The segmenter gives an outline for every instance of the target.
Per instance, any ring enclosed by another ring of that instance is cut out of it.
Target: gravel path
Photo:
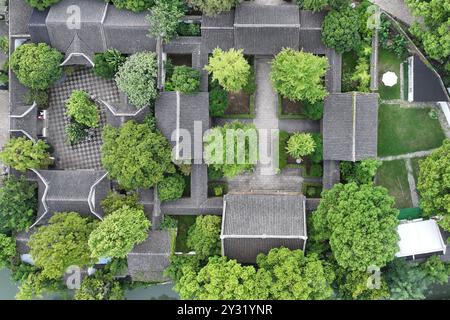
[[[412,203],[413,207],[418,207],[419,205],[419,200],[417,191],[416,187],[416,183],[414,178],[412,166],[411,161],[411,159],[406,159],[405,162],[406,167],[407,171],[407,176],[410,190]]]
[[[421,157],[426,157],[433,153],[435,150],[436,149],[431,149],[433,150],[422,151],[405,154],[400,155],[396,156],[381,157],[377,158],[382,161],[387,161],[402,160]]]

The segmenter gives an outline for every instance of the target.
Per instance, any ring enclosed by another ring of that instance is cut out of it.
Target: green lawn
[[[379,92],[381,99],[386,100],[400,99],[400,65],[403,61],[399,58],[395,54],[388,50],[380,48],[379,55],[379,70],[378,74],[379,80]],[[398,83],[392,87],[388,87],[383,84],[382,79],[383,74],[389,71],[394,72],[398,77]]]
[[[438,120],[432,119],[428,115],[430,108],[419,109],[413,108],[406,109],[395,105],[381,105],[379,111],[378,138],[378,156],[383,156],[398,155],[412,152],[428,150],[441,146],[445,136]]]
[[[376,185],[382,186],[388,189],[389,194],[395,198],[395,206],[400,209],[401,208],[408,208],[412,207],[412,203],[411,198],[407,176],[407,172],[404,160],[397,160],[395,161],[383,162],[382,166],[378,169],[376,181]]]
[[[177,235],[175,248],[176,248],[175,252],[189,252],[189,250],[186,243],[187,241],[187,236],[189,228],[195,223],[196,217],[197,216],[172,216],[172,218],[176,219],[178,222],[178,231]]]

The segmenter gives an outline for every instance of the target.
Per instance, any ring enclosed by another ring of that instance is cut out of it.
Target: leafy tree
[[[300,8],[305,10],[320,11],[324,9],[329,6],[336,9],[340,9],[350,5],[351,0],[297,0],[297,4],[301,7]]]
[[[116,8],[121,9],[126,9],[130,10],[134,12],[141,12],[149,9],[153,6],[155,1],[153,0],[104,0],[107,2],[113,1],[112,2]]]
[[[210,256],[217,255],[221,255],[221,242],[220,238],[221,226],[221,219],[219,216],[207,215],[205,216],[198,216],[194,225],[191,226],[188,232],[187,246],[192,250],[196,252],[196,256],[200,259],[205,259]]]
[[[299,250],[290,250],[286,248],[276,248],[271,250],[267,255],[263,254],[258,255],[257,260],[258,267],[270,273],[272,280],[269,290],[269,299],[290,300],[321,300],[330,298],[333,294],[331,284],[334,279],[334,273],[328,264],[318,258],[316,254],[304,255],[303,251]]]
[[[195,93],[199,91],[200,85],[200,78],[201,76],[199,71],[195,69],[185,66],[176,66],[170,80],[170,84],[174,91],[178,91],[185,94]]]
[[[263,300],[268,299],[271,280],[270,274],[264,270],[258,270],[257,272],[253,266],[243,266],[239,264],[234,260],[228,260],[224,257],[215,256],[210,258],[208,264],[197,273],[190,267],[184,269],[183,274],[174,289],[179,293],[182,299],[215,300],[255,300],[253,299]]]
[[[176,286],[184,275],[191,272],[197,274],[200,269],[200,261],[197,256],[193,255],[171,255],[169,259],[170,259],[170,263],[168,268],[164,272],[164,274],[172,279]]]
[[[83,141],[89,135],[88,128],[88,127],[77,122],[71,122],[65,126],[65,132],[67,137],[66,142],[67,144],[74,145]]]
[[[117,85],[120,90],[126,93],[131,103],[138,108],[144,107],[151,104],[156,99],[157,95],[156,85],[157,69],[156,57],[155,53],[145,52],[139,52],[128,57],[125,63],[120,67],[115,79]]]
[[[315,103],[310,103],[306,102],[305,105],[305,116],[309,119],[314,120],[318,120],[322,119],[323,115],[324,105],[323,101],[319,101]]]
[[[147,18],[150,25],[149,31],[151,36],[155,38],[161,37],[166,43],[170,42],[177,34],[177,30],[180,20],[185,14],[183,1],[179,0],[155,0],[155,4],[151,9],[151,14]]]
[[[63,59],[63,55],[58,51],[43,43],[36,44],[32,43],[28,43],[20,46],[15,50],[11,56],[10,63],[11,68],[16,75],[19,81],[25,86],[35,90],[45,90],[52,86],[57,81],[62,77],[62,69],[60,65]]]
[[[442,146],[425,159],[420,161],[419,164],[420,168],[417,188],[420,194],[420,205],[425,215],[428,216],[438,215],[448,219],[450,218],[450,140],[445,140]],[[442,227],[446,227],[446,230],[450,231],[450,225],[441,222]]]
[[[430,286],[437,283],[442,284],[448,283],[449,271],[448,267],[443,264],[439,257],[434,256],[430,258],[425,262],[419,264],[401,259],[395,259],[388,267],[386,271],[386,277],[391,293],[391,299],[396,300],[412,300],[425,299],[425,293]]]
[[[97,228],[93,230],[89,237],[88,244],[94,258],[108,257],[123,258],[132,250],[135,245],[146,240],[148,235],[148,230],[151,224],[145,215],[143,210],[141,210],[125,206],[110,214],[99,224]]]
[[[257,143],[251,140],[257,140],[257,134],[256,127],[252,124],[246,124],[235,121],[224,125],[223,127],[212,128],[205,138],[205,147],[204,158],[206,163],[216,171],[222,171],[224,176],[230,178],[234,177],[245,171],[252,170],[258,158]],[[234,159],[228,159],[227,152],[232,152],[234,149]]]
[[[228,95],[226,91],[219,85],[215,82],[211,89],[209,93],[209,107],[211,116],[216,117],[221,117],[225,115],[225,113],[228,103]]]
[[[338,10],[334,10],[327,14],[323,22],[322,35],[322,40],[325,45],[330,48],[334,48],[339,53],[350,51],[359,47],[361,40],[361,36],[359,32],[359,12],[349,7],[349,8]]]
[[[229,11],[236,5],[242,1],[240,0],[187,0],[188,5],[197,10],[202,11],[205,15],[209,16],[213,16],[221,12],[225,11]]]
[[[30,251],[36,266],[42,270],[42,276],[51,279],[59,279],[65,272],[68,267],[74,265],[81,267],[89,265],[92,261],[90,257],[90,251],[87,242],[90,234],[97,224],[90,219],[81,217],[78,213],[72,212],[68,213],[56,213],[49,219],[49,224],[38,228],[36,232],[32,234],[28,243]]]
[[[106,79],[113,79],[121,66],[125,63],[126,57],[117,50],[112,48],[102,53],[98,53],[94,55],[94,72],[96,75]]]
[[[32,7],[42,11],[51,6],[58,3],[61,0],[26,0],[27,3]]]
[[[108,125],[103,128],[102,164],[112,178],[117,180],[122,187],[128,190],[132,190],[138,188],[151,188],[157,183],[163,180],[164,174],[169,173],[175,173],[175,168],[171,160],[171,148],[165,137],[159,132],[152,131],[147,124],[138,124],[133,121],[127,121],[119,130],[113,127]]]
[[[311,154],[311,158],[312,162],[316,164],[320,164],[323,160],[323,139],[321,135],[319,134],[313,133],[312,136],[314,140],[315,146],[316,146],[313,153]]]
[[[315,232],[311,232],[313,241],[328,241],[334,256],[339,266],[352,271],[365,271],[371,266],[383,267],[388,262],[392,260],[398,251],[398,245],[399,237],[397,233],[398,219],[398,210],[393,208],[394,200],[383,187],[376,187],[372,185],[363,185],[359,186],[355,183],[350,183],[345,185],[337,184],[331,190],[324,192],[318,208],[312,215],[312,227]]]
[[[137,193],[132,193],[125,195],[120,194],[116,192],[111,191],[106,198],[101,201],[101,205],[104,211],[104,215],[108,215],[120,209],[125,206],[135,209],[140,210],[144,210],[144,205],[139,202],[139,198]]]
[[[360,57],[356,66],[353,74],[350,79],[356,83],[358,84],[357,89],[360,92],[370,92],[370,85],[371,77],[369,71],[370,73],[370,67],[368,59],[365,57]]]
[[[96,272],[93,276],[87,277],[82,280],[81,287],[75,293],[75,300],[123,300],[124,296],[124,293],[119,282],[111,277],[106,276],[101,272]]]
[[[249,63],[244,57],[243,50],[237,50],[233,48],[227,51],[224,51],[217,47],[213,52],[209,60],[209,64],[204,68],[212,76],[212,80],[218,82],[227,92],[240,92],[247,84],[251,74],[251,69]]]
[[[2,180],[2,185],[0,189],[0,233],[9,233],[13,231],[24,231],[30,227],[35,217],[37,209],[37,188],[36,184],[28,182],[22,177],[18,179],[13,176],[11,176]]]
[[[52,162],[52,161],[48,152],[49,146],[42,140],[33,141],[23,137],[11,138],[0,153],[0,159],[5,165],[10,166],[19,171],[24,171],[27,169],[46,169]]]
[[[382,161],[374,159],[366,159],[356,163],[350,162],[346,162],[344,161],[340,163],[340,167],[341,177],[343,181],[350,182],[354,182],[358,184],[367,184],[373,182],[373,179],[377,172],[378,168],[382,165]]]
[[[297,159],[299,159],[305,156],[309,155],[313,153],[316,147],[314,139],[312,135],[308,133],[302,133],[299,132],[292,134],[288,141],[286,149],[288,154]]]
[[[161,201],[169,201],[178,199],[182,197],[186,186],[185,180],[182,176],[178,174],[174,174],[166,177],[158,184],[158,194]]]
[[[294,101],[300,101],[305,100],[312,103],[323,100],[327,93],[323,83],[323,78],[329,66],[328,61],[326,57],[319,57],[309,53],[286,48],[276,55],[272,63],[271,79],[276,91],[284,97]]]
[[[11,260],[16,254],[16,243],[14,239],[15,238],[8,237],[7,235],[3,234],[0,233],[0,270],[5,267],[6,267],[10,266]]]
[[[99,112],[95,103],[90,97],[87,93],[81,90],[74,90],[69,98],[66,103],[67,115],[80,124],[92,128],[98,127],[100,118]]]

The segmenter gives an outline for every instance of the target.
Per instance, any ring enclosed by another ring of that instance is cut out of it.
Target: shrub
[[[36,103],[38,107],[42,110],[43,110],[47,109],[49,105],[48,104],[48,92],[44,90],[30,90],[26,95],[24,100],[27,105],[31,105],[34,103]]]
[[[178,220],[175,219],[169,216],[167,216],[165,215],[162,220],[160,226],[161,230],[165,230],[176,229],[178,228]]]
[[[157,95],[156,84],[157,71],[156,56],[154,53],[146,52],[140,52],[128,57],[125,63],[120,67],[115,79],[116,79],[116,83],[119,89],[126,93],[131,103],[138,108],[144,107],[150,105],[155,100]]]
[[[20,45],[12,54],[10,62],[11,68],[16,75],[19,81],[25,86],[35,90],[45,90],[52,86],[57,81],[62,77],[62,69],[60,65],[63,59],[63,55],[58,51],[43,43],[36,44],[32,43]]]
[[[322,165],[318,164],[313,164],[311,167],[310,172],[310,176],[315,177],[322,177],[323,173],[323,170]]]
[[[356,66],[354,74],[351,76],[351,80],[359,84],[357,88],[359,92],[370,92],[370,85],[371,77],[369,71],[370,73],[370,65],[368,60],[364,57],[360,57],[358,60],[358,64]]]
[[[217,185],[215,186],[214,187],[214,194],[216,197],[220,197],[223,196],[224,191],[224,187],[221,185]]]
[[[61,0],[26,0],[26,1],[30,6],[42,11],[51,6],[58,3]]]
[[[0,49],[5,55],[9,55],[9,37],[5,35],[0,37]]]
[[[315,145],[316,146],[314,151],[311,155],[311,160],[314,162],[312,163],[318,164],[322,162],[323,160],[323,140],[321,135],[319,134],[313,133],[312,135]]]
[[[145,215],[143,210],[135,209],[125,206],[103,218],[104,219],[95,230],[93,230],[89,237],[88,244],[94,258],[108,257],[117,258],[124,258],[132,250],[134,246],[146,240],[148,235],[148,230],[151,224]]]
[[[209,63],[205,68],[212,77],[212,81],[217,81],[227,92],[240,92],[247,84],[251,74],[250,65],[243,55],[243,50],[231,49],[227,51],[224,51],[217,47],[213,52],[209,60]]]
[[[145,11],[151,8],[154,4],[154,0],[111,0],[114,5],[116,8],[121,9],[126,9],[130,10],[134,12],[140,12]],[[109,2],[110,0],[106,0],[104,1]]]
[[[191,226],[188,232],[187,246],[192,250],[196,252],[196,256],[200,259],[206,259],[211,256],[221,254],[221,242],[220,238],[221,224],[221,217],[209,215],[203,216],[198,216],[194,225]]]
[[[289,49],[283,49],[280,53],[276,55],[272,63],[271,79],[276,91],[284,97],[294,101],[308,101],[312,103],[323,100],[327,93],[323,83],[323,78],[329,66],[327,58],[323,57],[319,57],[312,54],[301,51],[296,51]]]
[[[219,0],[221,1],[213,0],[187,0],[188,5],[194,9],[202,11],[205,15],[209,16],[213,16],[221,12],[231,10],[234,6],[240,2],[240,0]]]
[[[316,146],[313,138],[311,134],[307,133],[301,133],[297,132],[292,135],[291,136],[288,141],[286,149],[288,154],[297,159],[312,154],[314,151]]]
[[[322,119],[323,115],[324,104],[323,101],[319,101],[315,103],[309,103],[308,101],[304,102],[305,106],[305,116],[309,119],[314,120],[318,120]]]
[[[5,267],[9,267],[11,260],[16,254],[16,243],[14,238],[9,237],[4,234],[0,234],[0,270],[4,268]]]
[[[180,22],[178,25],[177,30],[177,34],[180,36],[200,36],[201,34],[201,28],[200,24],[194,23],[190,23]]]
[[[109,49],[102,53],[98,53],[94,55],[94,65],[95,63],[94,72],[96,75],[106,79],[113,79],[118,71],[120,66],[124,64],[126,59],[118,50],[114,49]]]
[[[131,208],[140,210],[144,210],[143,204],[139,203],[139,197],[137,193],[132,193],[125,195],[120,194],[116,192],[111,191],[106,198],[101,201],[101,205],[104,211],[104,215],[109,215],[125,206]]]
[[[0,159],[4,165],[10,166],[19,171],[24,171],[28,169],[46,169],[52,162],[50,155],[48,152],[49,146],[42,140],[33,141],[23,137],[12,138],[4,147],[0,154]]]
[[[218,180],[222,178],[223,178],[223,172],[221,170],[217,170],[212,167],[208,167],[208,179],[211,181]]]
[[[209,109],[212,117],[221,117],[225,115],[225,111],[227,107],[228,101],[228,96],[226,91],[218,85],[216,85],[210,90],[209,99]]]
[[[361,42],[361,36],[359,32],[359,12],[349,7],[341,10],[334,10],[328,13],[324,20],[322,30],[322,40],[325,45],[330,48],[334,48],[339,53],[350,51],[358,48]]]
[[[100,118],[99,112],[95,103],[86,92],[79,90],[74,90],[66,103],[67,115],[80,124],[90,128],[98,127]]]
[[[26,181],[23,177],[17,178],[11,176],[8,178],[3,179],[1,188],[0,189],[0,233],[7,233],[25,231],[30,227],[34,220],[36,215],[38,203],[37,196],[37,184]]]
[[[158,185],[158,194],[161,201],[169,201],[178,199],[182,197],[185,187],[185,180],[180,174],[175,174],[164,178]]]
[[[378,160],[372,159],[366,159],[356,163],[343,161],[340,164],[341,179],[347,183],[354,182],[358,184],[367,184],[372,182],[374,177],[376,174],[379,167],[381,166],[382,162]]]
[[[67,144],[74,145],[83,141],[88,135],[87,127],[77,122],[72,122],[68,124],[67,124],[65,128],[65,132],[67,137],[66,142]]]
[[[200,83],[200,72],[197,70],[189,67],[183,66],[175,66],[173,74],[171,78],[171,82],[174,90],[186,94],[194,93],[199,91]]]

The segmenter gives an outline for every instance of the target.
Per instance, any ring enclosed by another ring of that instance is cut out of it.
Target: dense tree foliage
[[[38,228],[36,232],[31,235],[29,242],[30,251],[36,266],[42,270],[42,276],[51,279],[57,279],[61,277],[69,266],[75,265],[81,267],[87,266],[92,262],[88,243],[88,239],[90,234],[97,224],[90,219],[81,217],[78,213],[71,212],[69,213],[56,213],[49,219],[49,224]]]
[[[0,233],[9,233],[15,231],[23,231],[28,229],[32,224],[36,214],[37,208],[37,187],[35,183],[28,182],[23,178],[18,179],[13,176],[3,179],[1,188],[0,189]]]
[[[157,73],[157,65],[155,53],[147,52],[140,52],[134,54],[127,58],[126,62],[120,67],[115,79],[118,88],[126,94],[133,105],[138,108],[144,107],[150,105],[157,97],[156,83]]]
[[[300,101],[305,100],[311,103],[323,100],[327,93],[323,83],[323,78],[329,66],[328,61],[326,57],[319,57],[309,53],[286,48],[276,55],[272,63],[271,79],[275,89],[279,94],[288,99],[295,101]]]
[[[235,5],[241,2],[243,0],[186,0],[189,6],[197,10],[201,11],[208,16],[212,16],[224,11],[228,11],[232,9]]]
[[[351,162],[341,162],[340,165],[341,179],[346,182],[354,182],[358,184],[367,184],[372,182],[377,172],[378,168],[382,165],[382,161],[374,159],[366,159],[355,163]]]
[[[108,125],[104,127],[103,133],[102,158],[102,164],[112,178],[117,180],[122,187],[129,190],[133,190],[137,188],[148,188],[152,187],[157,183],[163,180],[164,174],[175,172],[175,167],[171,161],[172,155],[170,146],[164,136],[159,132],[152,131],[147,124],[139,124],[133,121],[127,121],[119,130],[113,127]]]
[[[27,3],[32,7],[42,11],[51,6],[59,2],[61,0],[26,0]]]
[[[151,9],[151,14],[147,18],[150,25],[150,30],[149,28],[150,35],[154,37],[155,39],[161,37],[166,43],[173,39],[177,34],[177,29],[181,19],[185,14],[183,1],[179,0],[155,0],[155,4]]]
[[[141,12],[149,9],[153,6],[155,1],[153,0],[104,0],[107,2],[112,2],[116,8],[121,9],[126,9],[130,10],[134,12]]]
[[[440,223],[442,227],[449,231],[450,231],[450,140],[445,140],[442,146],[425,159],[420,161],[420,168],[417,188],[420,194],[420,205],[425,215],[430,216],[438,215],[444,218]]]
[[[44,43],[35,44],[33,43],[28,43],[20,46],[15,50],[11,56],[10,62],[10,66],[20,82],[25,86],[35,90],[45,90],[52,86],[57,81],[62,77],[62,69],[60,65],[63,59],[63,55],[61,53]]]
[[[28,169],[46,169],[52,162],[50,155],[48,152],[49,146],[42,140],[38,140],[34,142],[28,138],[20,137],[18,138],[11,138],[0,153],[0,159],[4,165],[10,166],[19,171],[24,171]]]
[[[170,81],[166,82],[165,89],[169,91],[177,91],[185,94],[189,94],[198,92],[200,87],[200,80],[201,76],[200,71],[196,70],[196,69],[185,66],[176,66],[171,76]]]
[[[316,146],[314,139],[312,135],[308,133],[303,133],[297,132],[290,136],[289,140],[288,140],[286,149],[288,154],[292,156],[292,157],[296,159],[300,159],[305,156],[312,154],[315,150]]]
[[[161,182],[158,183],[158,194],[161,201],[170,201],[178,199],[182,197],[186,186],[185,180],[182,175],[177,174],[173,174],[164,178]]]
[[[215,170],[223,172],[223,176],[230,178],[234,177],[246,171],[253,169],[257,161],[258,157],[257,142],[258,136],[256,128],[253,124],[246,124],[236,121],[224,125],[223,127],[218,127],[211,129],[205,138],[204,157],[206,163]],[[230,155],[234,155],[233,159]],[[230,154],[227,156],[227,151]]]
[[[426,261],[419,264],[401,259],[395,259],[388,267],[386,271],[386,277],[391,293],[391,299],[398,300],[412,300],[425,299],[425,293],[432,284],[446,284],[449,278],[450,270],[437,256],[433,256]]]
[[[94,101],[90,97],[87,93],[81,90],[74,90],[66,102],[67,114],[70,117],[76,122],[87,127],[93,128],[98,127],[100,119],[99,111]]]
[[[118,50],[112,48],[102,53],[98,53],[94,55],[94,72],[96,75],[106,79],[113,79],[118,71],[120,66],[124,64],[126,60],[125,56],[121,54]]]
[[[106,257],[124,258],[133,248],[133,246],[146,240],[148,235],[148,230],[151,224],[145,215],[143,210],[141,210],[125,206],[107,216],[90,235],[88,242],[93,257],[97,258]]]
[[[290,250],[286,248],[272,249],[272,250],[266,255],[261,253],[257,258],[257,263],[260,270],[264,270],[270,273],[272,280],[269,290],[269,299],[286,300],[317,300],[328,299],[334,294],[331,285],[334,279],[334,274],[330,265],[318,258],[314,253],[307,256],[300,250]]]
[[[120,209],[125,206],[136,209],[140,210],[144,210],[143,204],[139,203],[139,197],[137,193],[132,193],[125,195],[120,194],[116,192],[111,191],[106,198],[101,201],[101,205],[104,211],[104,214],[107,215],[112,213]]]
[[[297,4],[299,5],[301,9],[307,10],[318,11],[322,10],[329,6],[336,9],[339,9],[350,5],[351,1],[349,0],[296,0]]]
[[[427,54],[433,59],[448,63],[450,56],[450,4],[448,1],[436,0],[405,0],[406,4],[411,8],[415,16],[423,18],[424,24],[416,23],[410,28],[411,33],[419,39],[420,39]]]
[[[187,244],[190,249],[196,252],[196,256],[200,259],[205,259],[210,256],[219,255],[221,254],[221,242],[220,238],[221,226],[221,218],[218,216],[208,215],[203,216],[198,216],[194,225],[191,226],[188,232]]]
[[[361,43],[361,36],[359,32],[359,22],[360,16],[358,11],[350,8],[339,10],[334,10],[328,13],[323,22],[322,37],[323,42],[327,47],[334,48],[339,53],[341,53],[355,49],[359,47]]]
[[[104,275],[102,271],[98,271],[92,276],[87,277],[83,279],[80,289],[76,291],[74,296],[75,300],[123,300],[124,296],[124,293],[119,282],[111,277]]]
[[[378,279],[374,274],[364,271],[352,271],[346,270],[338,266],[334,268],[336,275],[335,282],[337,286],[337,291],[339,299],[352,300],[378,300],[388,298],[390,294],[388,286],[381,272]]]
[[[11,260],[16,254],[16,244],[15,239],[7,236],[8,235],[2,234],[0,232],[0,270],[5,267],[9,267]]]
[[[385,188],[371,185],[363,185],[359,186],[355,183],[350,183],[346,185],[337,184],[330,190],[323,193],[318,209],[313,213],[311,237],[313,241],[328,241],[334,256],[338,264],[345,269],[357,271],[366,271],[368,267],[375,266],[380,268],[393,259],[398,250],[398,244],[399,238],[397,233],[398,219],[398,210],[393,208],[394,199],[389,196]]]
[[[227,92],[238,92],[244,89],[244,88],[248,83],[251,73],[251,68],[248,62],[244,57],[243,50],[237,50],[233,48],[227,51],[224,51],[217,47],[213,52],[209,60],[209,64],[204,67],[212,77],[212,81],[217,81]]]

